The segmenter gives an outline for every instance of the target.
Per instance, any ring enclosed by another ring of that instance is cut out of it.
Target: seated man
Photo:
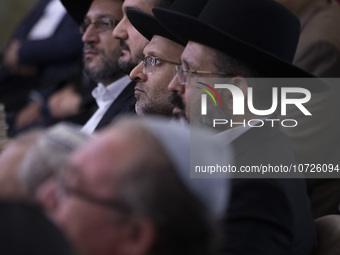
[[[213,224],[224,212],[228,197],[228,183],[226,179],[191,179],[189,173],[191,157],[201,159],[207,164],[212,164],[211,159],[216,159],[215,163],[226,164],[224,146],[212,140],[210,132],[199,130],[190,130],[188,126],[181,126],[167,121],[144,119],[122,120],[101,132],[73,154],[67,167],[63,170],[59,182],[45,184],[40,193],[40,199],[50,217],[61,227],[80,255],[109,255],[184,254],[210,254],[213,229]],[[200,150],[190,151],[190,136],[195,133]]]
[[[177,39],[165,30],[153,16],[138,10],[127,10],[127,15],[132,25],[146,38],[151,41],[144,49],[144,60],[131,71],[130,76],[132,80],[136,81],[135,94],[137,100],[136,105],[136,111],[139,116],[151,114],[155,115],[172,116],[173,106],[169,101],[170,93],[167,88],[169,83],[174,77],[173,67],[181,63],[180,58],[185,46],[185,42]],[[206,0],[197,0],[194,4],[190,1],[184,0],[178,0],[173,3],[169,9],[185,13],[188,15],[197,16],[207,2]]]
[[[155,16],[167,30],[180,39],[189,41],[181,57],[182,66],[176,67],[177,75],[168,87],[174,92],[176,105],[174,112],[179,113],[180,109],[187,119],[193,122],[202,114],[197,112],[201,105],[194,104],[198,84],[190,84],[190,80],[211,77],[225,77],[225,82],[237,87],[245,98],[250,97],[248,88],[251,84],[245,77],[313,77],[291,64],[293,59],[299,36],[299,20],[287,10],[274,1],[268,0],[249,0],[227,1],[210,0],[197,19],[182,14],[160,9],[154,9]],[[285,179],[287,178],[257,179],[233,179],[230,204],[223,224],[225,232],[222,251],[226,254],[281,254],[312,255],[316,247],[316,234],[305,182],[299,175],[297,179]],[[235,166],[239,171],[241,166],[259,166],[263,164],[279,165],[294,164],[295,162],[289,139],[276,127],[267,124],[262,127],[258,125],[254,127],[241,125],[223,131],[215,137],[235,149]],[[226,88],[219,91],[223,104],[223,112],[230,122],[246,122],[256,116],[247,107],[244,115],[233,114],[233,102],[236,100]],[[253,89],[255,104],[267,109],[271,102],[266,95],[266,89],[255,82]],[[313,90],[323,90],[316,84]]]

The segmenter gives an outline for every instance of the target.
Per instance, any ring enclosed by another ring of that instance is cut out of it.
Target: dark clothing
[[[122,115],[127,114],[135,114],[135,107],[136,99],[134,95],[134,92],[135,82],[130,82],[128,85],[111,105],[104,115],[103,117],[95,129],[97,131],[113,122],[113,120]]]
[[[77,24],[67,14],[62,18],[53,35],[46,39],[36,40],[29,40],[28,35],[36,23],[44,13],[44,11],[50,0],[42,0],[36,6],[16,29],[11,40],[19,40],[21,44],[19,51],[19,65],[35,66],[39,72],[33,76],[24,76],[12,74],[7,68],[3,67],[0,70],[0,101],[5,103],[6,110],[9,115],[14,114],[27,104],[29,100],[29,95],[31,90],[47,91],[52,91],[62,83],[79,72],[81,67],[82,47],[81,36]]]
[[[244,255],[248,254],[257,255],[280,255],[311,255],[315,250],[317,242],[316,233],[304,179],[257,179],[233,179],[230,204],[223,224],[225,236],[223,254]],[[278,165],[295,163],[289,140],[279,129],[266,126],[259,128],[252,128],[233,141],[232,145],[235,150],[235,163],[238,167],[265,164]]]

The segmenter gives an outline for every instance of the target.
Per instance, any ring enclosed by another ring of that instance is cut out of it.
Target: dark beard
[[[174,105],[174,107],[178,107],[179,108],[183,111],[185,110],[185,106],[181,96],[180,95],[179,96],[177,91],[173,91],[169,97],[169,100],[172,105]]]
[[[123,61],[119,61],[118,59],[118,65],[119,71],[125,74],[130,74],[130,73],[134,68],[137,64]]]
[[[117,64],[118,56],[119,53],[116,51],[112,51],[110,55],[109,56],[105,55],[104,51],[100,49],[96,49],[101,59],[101,65],[97,66],[93,68],[88,68],[87,66],[86,59],[84,59],[84,74],[90,79],[98,83],[100,82],[103,83],[111,83],[112,81],[117,75],[120,71]],[[92,46],[87,46],[90,47]]]
[[[131,60],[128,62],[118,59],[118,65],[119,71],[125,74],[130,74],[130,73],[139,63],[144,57],[143,53],[141,51],[139,55],[134,58],[131,56],[131,52],[129,47],[125,42],[121,40],[120,43],[121,49],[130,52]]]

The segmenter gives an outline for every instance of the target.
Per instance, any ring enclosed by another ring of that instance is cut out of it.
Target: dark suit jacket
[[[41,66],[44,65],[58,65],[67,64],[71,61],[77,61],[82,55],[82,47],[81,36],[77,25],[68,14],[65,15],[58,26],[55,32],[50,38],[39,40],[28,40],[28,35],[31,29],[44,13],[44,9],[51,0],[41,0],[29,14],[20,24],[15,31],[12,37],[14,39],[18,39],[21,43],[21,47],[19,53],[19,61],[21,64]]]
[[[224,223],[224,254],[241,255],[280,255],[312,255],[316,247],[316,233],[304,179],[233,179],[230,203]],[[252,128],[232,142],[235,152],[235,161],[237,166],[268,164],[277,165],[295,163],[288,138],[277,128],[263,127],[261,128]]]
[[[81,36],[77,25],[67,13],[57,27],[53,35],[47,39],[37,40],[28,40],[28,35],[30,31],[43,14],[46,6],[51,0],[41,0],[22,22],[18,26],[11,38],[21,41],[21,47],[19,50],[19,63],[23,65],[29,65],[38,67],[39,71],[37,75],[28,77],[13,74],[5,67],[0,68],[0,102],[4,102],[7,111],[13,115],[27,104],[30,90],[38,90],[43,96],[51,93],[62,83],[79,73],[79,69],[81,69],[82,45]]]
[[[126,87],[112,104],[104,115],[103,117],[95,129],[97,131],[103,128],[113,122],[117,117],[122,115],[125,114],[135,114],[135,107],[136,99],[134,95],[134,92],[135,82],[130,82],[127,87]]]

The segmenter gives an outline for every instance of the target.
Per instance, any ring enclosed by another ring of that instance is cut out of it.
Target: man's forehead
[[[146,56],[153,56],[160,57],[166,53],[167,45],[168,45],[165,38],[161,37],[156,35],[157,36],[154,36],[144,49],[142,53]]]
[[[179,58],[181,54],[184,47],[173,41],[167,38],[158,35],[154,35],[153,37],[146,47],[144,48],[143,53],[146,56],[153,56],[161,58],[165,58],[169,57],[172,58],[177,58],[177,53]],[[174,55],[172,56],[169,55]]]
[[[126,13],[126,10],[130,10],[129,9],[133,10],[137,10],[151,14],[153,14],[151,9],[155,7],[156,0],[125,0],[123,4],[123,12]]]
[[[122,17],[122,13],[121,9],[122,3],[121,1],[99,0],[95,1],[93,1],[93,2],[87,13],[85,18],[95,17],[96,18],[111,17],[109,18],[119,19]],[[110,8],[113,7],[114,5],[114,8]]]
[[[189,41],[186,46],[182,54],[181,59],[182,65],[186,68],[192,69],[193,68],[196,66],[195,57],[195,53],[196,43]]]
[[[186,46],[181,57],[181,62],[182,60],[183,65],[193,68],[199,67],[199,63],[202,63],[203,60],[208,61],[212,59],[211,56],[215,56],[215,54],[216,50],[214,49],[199,43],[193,41],[189,41]]]
[[[91,140],[71,155],[70,162],[67,168],[65,169],[69,177],[74,178],[78,182],[85,183],[96,182],[105,178],[110,175],[109,174],[112,167],[112,162],[110,152],[109,142],[102,139],[98,139],[92,138]]]

